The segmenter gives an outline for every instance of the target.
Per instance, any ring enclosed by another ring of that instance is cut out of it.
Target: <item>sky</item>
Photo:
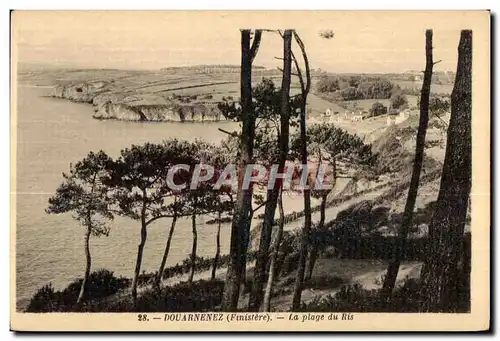
[[[326,11],[294,12],[230,12],[172,11],[168,12],[150,11],[143,12],[121,11],[16,11],[12,18],[12,42],[18,61],[84,68],[155,69],[164,67],[203,64],[240,64],[240,28],[295,28],[305,43],[311,66],[332,72],[349,72],[370,73],[403,72],[407,70],[423,70],[425,66],[425,28],[434,29],[434,60],[443,60],[436,66],[436,70],[455,70],[460,29],[466,27],[467,18],[459,12],[446,12],[440,13],[418,12],[410,14],[403,12],[330,12]],[[282,57],[283,42],[277,34],[264,33],[259,51],[253,64],[273,68],[283,63],[274,57]],[[319,32],[326,29],[331,30],[336,34],[332,39],[321,39]]]

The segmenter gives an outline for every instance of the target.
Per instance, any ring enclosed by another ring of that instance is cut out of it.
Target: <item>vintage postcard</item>
[[[13,11],[11,17],[11,94],[11,329],[15,331],[478,331],[490,329],[490,12],[480,11]]]

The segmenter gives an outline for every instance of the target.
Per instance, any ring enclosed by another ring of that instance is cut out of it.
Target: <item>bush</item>
[[[47,312],[53,312],[58,311],[58,305],[60,293],[54,290],[51,283],[49,283],[39,289],[31,299],[29,304],[25,312],[36,312],[40,313]]]
[[[323,298],[317,298],[307,304],[302,304],[301,310],[305,312],[418,312],[421,298],[419,291],[420,287],[418,281],[411,279],[407,279],[403,286],[395,289],[393,295],[387,298],[382,297],[379,290],[368,290],[363,288],[360,284],[348,285],[342,286],[338,292],[333,295],[329,295]]]
[[[328,289],[338,287],[346,282],[343,278],[337,276],[333,276],[323,275],[324,276],[317,277],[313,277],[309,280],[304,283],[304,288],[321,289]]]
[[[91,273],[88,280],[83,298],[84,301],[92,299],[98,299],[112,295],[123,289],[128,288],[131,284],[131,280],[123,277],[115,277],[112,271],[105,269],[101,269]],[[77,279],[67,286],[68,287],[62,291],[63,296],[69,297],[73,296],[75,302],[77,298],[83,279]]]
[[[318,92],[323,93],[330,92],[334,92],[340,89],[338,80],[336,77],[322,76],[318,82],[316,86]]]
[[[143,271],[142,274],[139,274],[138,279],[138,287],[145,286],[153,283],[156,277],[157,273],[158,272],[145,273],[147,272]]]
[[[188,273],[191,269],[191,261],[190,257],[183,260],[181,264],[177,264],[173,266],[169,267],[165,269],[163,275],[163,279],[172,278],[170,277],[179,276]],[[207,271],[211,269],[214,261],[214,257],[201,257],[197,256],[195,262],[195,273]],[[218,262],[217,267],[218,268],[226,267],[229,263],[229,255],[220,255]],[[247,252],[247,262],[250,262],[256,259],[256,252]],[[148,276],[152,276],[155,274],[142,274],[146,277]]]
[[[204,223],[208,225],[214,224],[218,224],[219,223],[219,219],[218,218],[214,218],[214,219],[209,220]],[[222,217],[220,220],[221,223],[228,223],[232,222],[232,217]]]
[[[76,302],[79,294],[83,279],[77,279],[71,283],[61,291],[55,291],[51,284],[46,285],[39,289],[32,298],[26,312],[47,312],[70,311],[77,309]],[[123,289],[129,287],[131,283],[130,279],[122,277],[115,277],[111,271],[104,269],[90,273],[82,303],[97,299],[101,299],[112,295]]]
[[[292,276],[284,278],[281,284],[283,286],[288,286],[294,284],[296,280],[296,278]]]
[[[370,110],[370,114],[373,116],[385,115],[387,112],[387,107],[383,105],[383,104],[379,102],[375,102]]]
[[[398,93],[394,93],[391,97],[391,107],[395,109],[404,109],[408,107],[408,101],[407,96],[399,92]]]
[[[131,297],[127,297],[111,304],[105,304],[97,305],[91,308],[92,311],[107,312],[193,312],[216,311],[217,307],[221,304],[224,286],[224,281],[209,281],[202,280],[191,283],[182,282],[170,287],[166,287],[160,291],[153,289],[148,290],[139,296],[137,300],[137,306],[134,305]]]
[[[349,87],[341,91],[341,95],[343,100],[346,101],[353,100],[357,99],[357,95],[356,88],[352,87]]]

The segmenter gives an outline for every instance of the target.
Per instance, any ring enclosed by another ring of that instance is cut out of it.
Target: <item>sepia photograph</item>
[[[322,330],[488,330],[490,326],[490,11],[25,11],[11,11],[11,329],[18,331],[69,331]]]

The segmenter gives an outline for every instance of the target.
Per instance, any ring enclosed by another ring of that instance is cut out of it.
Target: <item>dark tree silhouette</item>
[[[425,48],[426,54],[426,64],[421,94],[419,127],[417,133],[414,162],[411,180],[408,192],[408,196],[405,207],[402,224],[399,233],[399,238],[394,250],[394,255],[389,265],[383,285],[382,293],[385,295],[390,295],[394,288],[398,272],[401,262],[402,254],[405,247],[407,236],[412,225],[413,213],[417,196],[423,162],[425,146],[425,141],[429,118],[429,102],[433,65],[434,67],[432,48],[432,40],[433,30],[426,30],[426,44]]]
[[[174,197],[174,203],[170,205],[170,209],[172,214],[172,219],[164,251],[158,272],[155,279],[155,287],[160,290],[160,285],[166,264],[169,253],[174,232],[177,220],[181,215],[182,204]]]
[[[269,251],[276,208],[281,185],[281,181],[276,181],[273,189],[269,190],[268,193],[261,233],[259,249],[254,270],[254,278],[253,285],[249,301],[249,311],[258,311],[262,303],[264,285],[266,281],[269,261]],[[283,173],[288,154],[290,114],[290,97],[291,67],[292,63],[291,56],[292,30],[285,30],[283,34],[284,51],[283,64],[283,74],[281,88],[281,100],[280,123],[279,144],[278,173]]]
[[[292,57],[297,71],[301,89],[300,104],[300,135],[302,140],[301,151],[301,161],[303,166],[308,164],[306,120],[306,114],[307,98],[311,84],[311,79],[309,62],[304,43],[294,30],[294,37],[301,51],[305,67],[305,80],[298,62],[292,51]],[[304,214],[305,220],[301,235],[300,253],[292,304],[292,311],[297,311],[300,309],[301,297],[303,285],[306,261],[308,253],[309,236],[312,222],[311,211],[311,193],[307,186],[304,190]]]
[[[85,289],[90,275],[91,267],[90,236],[107,236],[109,233],[109,227],[106,222],[114,218],[111,212],[111,200],[108,195],[108,189],[101,181],[108,176],[107,170],[108,164],[113,161],[102,151],[96,154],[91,151],[87,157],[73,165],[71,165],[69,174],[63,173],[64,181],[57,189],[55,195],[48,199],[49,205],[45,212],[52,214],[56,214],[70,212],[74,213],[73,217],[83,225],[86,229],[84,240],[84,247],[86,259],[86,265],[83,280],[77,300],[77,304],[81,303],[85,293]]]
[[[270,258],[269,273],[262,306],[261,309],[264,312],[271,312],[271,299],[273,291],[273,287],[276,275],[277,266],[276,265],[279,251],[281,243],[283,237],[284,223],[284,213],[283,202],[282,198],[283,194],[282,190],[280,190],[278,202],[279,214],[279,218],[278,229],[271,252]]]
[[[107,184],[114,189],[114,196],[118,204],[118,213],[123,216],[140,221],[140,240],[138,248],[134,277],[132,283],[132,296],[135,303],[137,299],[137,286],[141,268],[143,252],[147,237],[147,229],[149,225],[158,219],[172,217],[172,213],[165,204],[165,199],[172,196],[172,190],[167,182],[167,173],[172,166],[180,164],[192,165],[196,162],[190,157],[194,152],[185,152],[194,146],[187,142],[182,142],[174,139],[162,144],[147,143],[143,145],[134,145],[130,148],[122,150],[120,158],[111,165],[111,175]],[[180,183],[179,179],[184,181],[191,178],[191,171],[180,171],[176,173],[177,181],[174,177],[174,183]]]
[[[445,157],[439,193],[434,215],[429,226],[429,237],[431,250],[428,259],[425,264],[422,276],[423,311],[442,312],[453,312],[457,310],[458,297],[463,284],[462,277],[468,277],[470,259],[464,256],[464,232],[471,187],[472,158],[471,116],[472,106],[472,30],[462,30],[458,50],[458,61],[455,82],[451,97],[451,115],[449,124]]]
[[[257,53],[260,44],[262,31],[257,29],[251,46],[251,30],[245,29],[241,31],[241,70],[240,81],[241,113],[242,131],[240,137],[240,152],[237,169],[238,183],[238,191],[236,199],[234,214],[231,227],[230,258],[226,279],[221,307],[222,311],[236,311],[239,298],[242,269],[242,259],[245,259],[246,251],[245,235],[250,226],[249,216],[251,212],[252,196],[251,186],[249,189],[243,189],[244,175],[248,164],[252,162],[253,156],[255,129],[255,117],[252,105],[252,63]]]

